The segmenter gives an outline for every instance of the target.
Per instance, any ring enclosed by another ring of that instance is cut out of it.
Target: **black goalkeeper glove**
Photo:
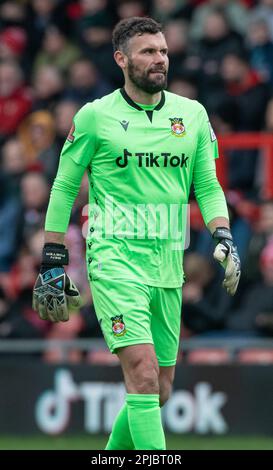
[[[69,309],[75,309],[80,307],[81,303],[80,293],[70,278],[64,270],[63,265],[67,265],[69,261],[68,252],[64,245],[55,243],[46,243],[43,248],[42,263],[40,271],[34,286],[33,295],[33,301],[32,305],[34,310],[38,312],[40,318],[44,320],[51,320],[52,322],[69,321]]]
[[[231,295],[235,294],[238,286],[241,273],[241,266],[240,259],[238,254],[237,247],[233,243],[233,239],[231,233],[229,229],[224,227],[218,227],[215,231],[212,236],[216,243],[217,243],[213,254],[214,258],[219,262],[225,270],[225,278],[222,285],[226,288],[227,292]]]

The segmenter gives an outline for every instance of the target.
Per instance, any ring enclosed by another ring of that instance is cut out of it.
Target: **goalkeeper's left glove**
[[[227,292],[231,295],[235,294],[238,286],[241,273],[241,266],[240,259],[238,254],[237,247],[233,243],[233,239],[231,233],[229,229],[224,227],[218,227],[215,231],[212,236],[216,243],[217,243],[213,254],[214,258],[219,262],[225,270],[225,278],[222,285],[226,288]]]
[[[69,317],[69,309],[78,309],[81,305],[81,299],[79,291],[65,271],[63,265],[68,265],[68,251],[64,245],[55,243],[46,243],[43,249],[42,265],[33,290],[33,309],[38,312],[41,319],[45,320],[49,320],[53,322],[64,321],[68,321]]]

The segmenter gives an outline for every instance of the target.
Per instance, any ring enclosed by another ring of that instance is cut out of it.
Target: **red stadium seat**
[[[260,364],[272,364],[273,362],[273,349],[256,349],[252,348],[254,349],[246,349],[239,351],[237,355],[237,359],[240,363],[249,364],[253,363]]]
[[[223,349],[219,348],[206,348],[204,349],[199,349],[191,351],[187,354],[187,362],[191,364],[218,364],[227,363],[231,362],[231,356],[228,350]]]

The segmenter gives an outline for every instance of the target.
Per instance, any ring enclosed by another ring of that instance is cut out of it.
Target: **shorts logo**
[[[171,126],[172,134],[176,136],[177,137],[182,137],[185,135],[186,135],[184,123],[183,125],[183,119],[181,118],[169,118],[171,122]]]
[[[123,315],[118,315],[114,317],[111,317],[112,323],[112,330],[115,336],[123,336],[126,332],[125,324],[124,323],[123,319]]]
[[[75,126],[74,123],[73,123],[70,130],[66,140],[67,140],[71,143],[73,143],[75,138],[74,134],[73,136],[75,130]]]

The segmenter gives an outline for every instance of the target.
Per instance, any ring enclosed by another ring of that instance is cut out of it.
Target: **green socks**
[[[134,444],[131,437],[128,420],[128,411],[127,404],[124,404],[117,416],[113,425],[112,431],[105,450],[131,450],[135,449]]]
[[[166,448],[165,438],[161,420],[161,415],[159,403],[159,394],[127,394],[126,399],[128,410],[128,421],[132,439],[135,449],[140,450],[165,450]]]
[[[152,450],[156,449],[165,450],[166,448],[165,438],[161,420],[161,414],[159,404],[159,395],[155,394],[127,394],[126,402],[120,411],[115,420],[109,440],[105,449],[108,450]]]

